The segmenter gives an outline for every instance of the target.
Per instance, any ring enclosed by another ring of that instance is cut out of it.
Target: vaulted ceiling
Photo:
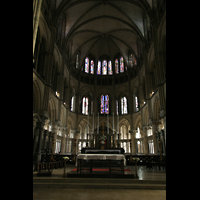
[[[82,63],[86,56],[91,55],[98,59],[101,57],[107,56],[113,60],[117,54],[121,54],[125,59],[126,63],[128,60],[128,51],[138,56],[138,43],[143,44],[144,40],[144,28],[143,23],[144,15],[149,15],[151,8],[151,0],[64,0],[62,1],[57,1],[57,17],[65,16],[66,20],[65,35],[65,43],[63,44],[70,48],[71,58],[75,58],[76,54],[80,51],[80,60]]]

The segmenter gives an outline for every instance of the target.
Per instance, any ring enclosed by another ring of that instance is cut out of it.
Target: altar
[[[88,170],[90,171],[90,174],[93,170],[93,163],[96,161],[104,161],[104,164],[106,161],[109,168],[109,175],[113,169],[114,170],[116,171],[116,168],[110,168],[116,166],[116,163],[113,164],[112,161],[119,161],[120,163],[120,169],[117,170],[120,171],[123,173],[124,173],[124,167],[126,164],[126,160],[124,155],[122,154],[79,154],[77,157],[77,174],[80,171],[81,174],[81,170],[82,166],[81,165],[84,160],[90,161],[89,162],[90,166]]]
[[[113,131],[102,124],[98,129],[94,130],[93,134],[91,135],[93,136],[90,141],[91,143],[91,147],[88,147],[88,136],[87,139],[87,143],[86,148],[81,148],[81,154],[76,155],[76,163],[75,166],[77,167],[67,174],[68,177],[100,177],[98,178],[107,177],[123,177],[125,175],[126,177],[133,178],[134,176],[130,170],[126,170],[126,174],[125,172],[126,160],[124,153],[125,152],[123,148],[115,147],[114,142],[114,138]]]

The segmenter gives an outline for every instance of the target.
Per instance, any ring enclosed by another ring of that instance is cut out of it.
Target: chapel
[[[102,149],[100,150],[122,148],[128,164],[132,157],[136,156],[142,159],[156,157],[164,159],[166,155],[166,0],[33,0],[33,169],[37,163],[45,162],[46,155],[56,160],[58,156],[68,156],[71,163],[75,163],[76,157],[81,154],[83,149]]]

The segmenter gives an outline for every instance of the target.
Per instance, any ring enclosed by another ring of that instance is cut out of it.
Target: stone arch
[[[56,109],[55,102],[52,97],[49,101],[49,107],[48,105],[49,115],[49,120],[53,122],[54,121],[56,120]]]
[[[153,112],[153,121],[158,121],[159,119],[160,105],[159,98],[156,98],[154,103]]]
[[[147,107],[144,112],[143,119],[143,125],[148,125],[149,113]]]
[[[141,115],[139,115],[136,119],[134,125],[133,124],[133,129],[136,130],[139,124],[141,127]]]
[[[60,126],[65,126],[66,119],[63,107],[61,109],[60,122]]]
[[[41,107],[41,93],[39,85],[37,81],[37,80],[33,82],[33,112],[38,113],[40,111]]]
[[[45,79],[45,69],[46,55],[47,47],[46,40],[43,36],[41,39],[41,40],[39,52],[38,58],[37,69],[38,74],[44,79]]]

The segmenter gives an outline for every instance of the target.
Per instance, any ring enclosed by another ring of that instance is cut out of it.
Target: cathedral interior
[[[122,148],[128,165],[133,157],[160,159],[165,160],[166,154],[166,0],[160,0],[33,0],[33,170],[36,170],[37,163],[46,162],[50,159],[57,160],[65,156],[69,157],[69,163],[74,164],[77,156],[82,153],[82,149],[101,149],[101,150]]]

